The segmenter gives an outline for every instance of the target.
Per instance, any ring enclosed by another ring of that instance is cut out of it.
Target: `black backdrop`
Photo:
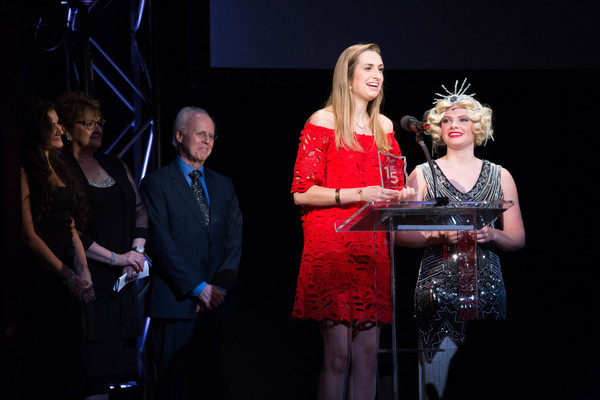
[[[509,68],[472,62],[456,67],[387,68],[385,78],[384,113],[397,123],[405,114],[421,117],[443,85],[451,85],[467,77],[477,97],[494,108],[496,140],[478,151],[478,155],[503,165],[512,173],[518,185],[527,238],[525,249],[501,256],[507,288],[510,325],[503,340],[510,345],[508,371],[526,371],[528,384],[538,390],[559,390],[582,399],[598,369],[596,343],[597,232],[596,197],[599,104],[598,51],[590,49],[583,57],[549,67],[513,64]],[[152,61],[160,91],[163,164],[172,159],[169,130],[175,114],[182,105],[194,104],[206,108],[216,121],[219,138],[207,166],[234,178],[244,218],[244,245],[238,292],[239,308],[227,357],[226,373],[237,399],[311,399],[316,389],[320,359],[319,337],[315,325],[290,318],[302,241],[299,213],[289,192],[300,130],[310,114],[322,106],[328,95],[333,65],[328,68],[211,68],[208,4],[181,1],[178,8],[156,2],[155,18],[157,58]],[[3,77],[3,189],[5,235],[11,235],[18,221],[11,210],[18,209],[18,185],[13,164],[18,138],[9,134],[16,129],[14,118],[5,112],[14,110],[14,100],[38,94],[52,99],[65,89],[64,64],[60,55],[39,52],[24,35],[23,41],[7,45],[18,56]],[[414,327],[411,316],[411,297],[421,251],[398,248],[398,290],[402,315],[400,337],[407,346],[414,346]],[[589,48],[598,37],[598,30],[572,22],[563,27],[575,49]],[[425,159],[413,136],[398,129],[396,137],[411,169]],[[402,364],[401,390],[413,399],[416,389],[416,366],[410,356]],[[102,101],[106,119],[115,118],[110,91],[98,83],[93,94]],[[107,45],[114,51],[119,50],[114,24],[106,24]],[[11,274],[7,274],[6,305],[16,296]],[[383,59],[399,51],[388,38],[382,48]],[[349,43],[332,41],[332,61]],[[524,381],[524,376],[513,373],[500,377],[508,384]],[[506,42],[535,45],[530,36],[518,36]],[[555,48],[557,57],[564,56],[564,37]],[[14,307],[5,307],[8,328]],[[541,54],[551,58],[552,48],[544,45]],[[532,379],[539,373],[543,379]]]

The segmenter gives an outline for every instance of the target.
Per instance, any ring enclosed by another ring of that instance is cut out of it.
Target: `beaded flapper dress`
[[[451,339],[457,346],[463,343],[466,333],[466,322],[460,319],[458,301],[458,270],[455,244],[445,244],[428,247],[425,251],[420,267],[415,293],[415,315],[417,324],[419,347],[425,349],[438,349],[445,338]],[[495,320],[506,318],[506,294],[499,259],[492,246],[484,244],[477,244],[477,255],[478,319]],[[436,163],[434,165],[440,196],[448,197],[450,201],[486,201],[503,200],[501,185],[501,166],[484,160],[480,174],[474,187],[466,193],[461,192],[453,186]],[[428,164],[424,163],[418,166],[424,175],[427,186],[426,200],[431,200],[433,191],[433,178]],[[427,362],[431,362],[435,352],[423,352]]]
[[[355,203],[329,207],[304,207],[302,214],[304,242],[293,313],[294,317],[319,321],[327,320],[347,324],[358,322],[366,325],[391,322],[391,302],[389,260],[386,232],[356,232],[342,233],[334,231],[336,223],[347,220],[365,203]],[[377,147],[373,135],[355,135],[363,151],[355,151],[336,147],[334,130],[307,123],[301,135],[299,149],[295,165],[292,192],[304,192],[314,185],[331,188],[357,188],[381,184]],[[392,148],[389,152],[399,156],[400,150],[392,132],[387,134]],[[404,182],[399,182],[398,188],[402,187]]]

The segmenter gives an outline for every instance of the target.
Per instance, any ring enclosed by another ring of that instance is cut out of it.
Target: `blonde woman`
[[[434,161],[434,171],[440,194],[452,201],[479,201],[510,200],[515,204],[502,214],[498,225],[486,226],[476,232],[477,248],[477,277],[478,299],[476,319],[503,320],[506,316],[506,292],[496,248],[505,251],[515,251],[521,249],[525,242],[525,232],[519,205],[517,187],[510,173],[499,165],[477,158],[474,153],[475,148],[493,139],[492,110],[464,92],[469,88],[464,81],[462,86],[436,100],[433,108],[425,113],[430,127],[427,132],[435,145],[446,147],[445,155]],[[457,242],[464,233],[455,231],[437,232],[396,232],[396,244],[416,247],[427,246],[420,268],[415,293],[415,315],[417,323],[419,348],[432,350],[419,353],[420,391],[421,399],[435,398],[444,394],[447,374],[450,360],[465,339],[467,322],[461,315],[460,307],[457,258],[458,250]],[[417,200],[429,200],[435,197],[432,172],[426,163],[417,166],[409,177],[409,185],[415,189]]]
[[[377,342],[380,326],[391,321],[389,262],[385,232],[335,233],[335,223],[348,218],[367,202],[395,201],[411,197],[415,193],[401,182],[394,188],[381,188],[378,160],[378,150],[400,155],[400,149],[395,139],[391,120],[379,113],[383,96],[384,68],[379,47],[375,44],[359,44],[348,47],[340,56],[335,67],[331,94],[324,108],[317,111],[308,120],[301,134],[299,149],[295,165],[292,192],[295,203],[303,208],[304,245],[293,312],[293,317],[318,321],[325,350],[319,385],[319,399],[335,399],[346,398],[367,399],[375,397],[377,362]]]

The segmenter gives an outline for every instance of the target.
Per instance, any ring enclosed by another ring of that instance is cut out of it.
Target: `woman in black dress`
[[[68,152],[74,173],[85,189],[87,202],[92,210],[92,218],[86,229],[80,232],[98,297],[86,307],[87,341],[85,354],[86,376],[86,395],[108,398],[110,384],[118,384],[136,377],[137,363],[137,338],[141,333],[141,323],[138,301],[138,291],[135,284],[128,284],[119,292],[113,291],[113,285],[122,274],[127,274],[127,280],[135,279],[144,267],[144,248],[147,230],[147,215],[132,175],[126,166],[119,158],[105,154],[97,149],[101,147],[104,122],[101,115],[99,102],[83,94],[67,92],[57,98],[57,110],[66,132]]]
[[[457,80],[454,91],[441,96],[425,114],[430,127],[427,131],[436,145],[445,147],[445,154],[433,161],[433,172],[427,163],[418,165],[409,177],[409,183],[417,192],[417,199],[429,201],[436,196],[446,197],[452,202],[487,202],[505,200],[514,202],[496,221],[474,232],[458,231],[397,232],[396,243],[411,246],[427,246],[420,266],[415,292],[415,312],[419,348],[431,350],[419,352],[420,399],[427,399],[439,396],[455,398],[446,385],[451,360],[467,338],[468,325],[472,320],[501,321],[506,318],[506,293],[500,260],[500,252],[518,251],[525,245],[525,230],[519,204],[517,186],[511,174],[502,166],[476,156],[475,149],[493,138],[492,109],[465,93],[469,87],[464,80],[459,90]],[[462,381],[461,396],[469,397],[467,387],[473,389],[477,383],[474,379],[467,385]],[[466,254],[476,258],[475,262],[465,262]],[[483,397],[496,397],[487,392]],[[438,193],[434,190],[436,180]]]
[[[21,160],[21,183],[22,219],[25,253],[23,267],[26,303],[24,309],[25,345],[24,370],[27,380],[22,383],[24,398],[65,399],[75,399],[81,396],[82,353],[84,342],[84,317],[82,304],[95,300],[95,294],[82,244],[75,229],[75,223],[85,225],[86,218],[81,193],[62,160],[61,150],[63,129],[58,123],[57,114],[52,103],[39,99],[31,99],[26,105],[22,121]]]

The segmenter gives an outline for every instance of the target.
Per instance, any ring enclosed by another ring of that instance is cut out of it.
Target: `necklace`
[[[362,126],[353,118],[354,121],[358,128],[361,128],[359,129],[363,130],[365,129],[367,124],[368,124],[368,122],[363,126]]]
[[[109,175],[107,179],[101,182],[97,182],[90,180],[88,180],[89,185],[98,188],[108,188],[112,186],[116,183],[115,179],[111,176]]]

